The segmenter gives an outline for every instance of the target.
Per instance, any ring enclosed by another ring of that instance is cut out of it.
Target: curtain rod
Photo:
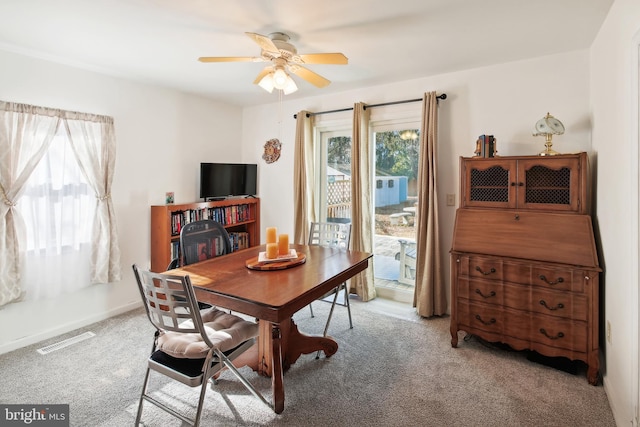
[[[364,109],[377,107],[407,103],[422,101],[422,98],[416,98],[418,99],[403,100],[369,105],[365,105]],[[309,117],[317,115],[327,114],[331,113],[349,111],[353,110],[353,106],[349,108],[346,108],[319,112],[309,113],[305,116]],[[447,97],[446,93],[436,96],[436,100],[445,100]],[[294,114],[293,117],[295,119],[297,118],[297,114]]]

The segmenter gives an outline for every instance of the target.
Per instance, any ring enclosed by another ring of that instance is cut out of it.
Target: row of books
[[[199,242],[184,249],[191,254],[193,250],[197,252],[192,254],[200,260],[204,260],[213,257],[210,255],[217,256],[222,255],[224,246],[220,236],[210,240]],[[229,238],[232,251],[235,251],[248,248],[250,247],[250,238],[248,232],[229,232]],[[175,241],[171,243],[170,253],[171,251],[171,259],[180,258],[180,250],[179,241]]]
[[[179,235],[183,226],[191,222],[206,219],[211,219],[226,225],[249,221],[253,219],[251,205],[247,204],[222,207],[217,207],[171,212],[171,235]]]

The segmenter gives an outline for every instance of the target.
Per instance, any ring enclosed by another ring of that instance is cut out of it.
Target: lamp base
[[[541,156],[551,156],[558,155],[561,154],[557,152],[551,148],[553,144],[552,143],[552,134],[545,134],[545,150],[544,150],[538,154]]]
[[[550,148],[547,148],[539,153],[540,156],[552,156],[559,155],[562,154]]]

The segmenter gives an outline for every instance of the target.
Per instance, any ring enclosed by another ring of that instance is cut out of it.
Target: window
[[[25,220],[26,242],[23,248],[24,265],[22,276],[22,283],[27,299],[51,297],[90,285],[90,245],[96,198],[82,173],[73,153],[65,132],[59,130],[48,150],[26,182],[23,194],[17,206]]]
[[[323,132],[319,135],[321,140],[319,157],[321,166],[319,179],[320,209],[320,221],[339,222],[344,222],[351,217],[351,131],[348,129],[343,131]]]

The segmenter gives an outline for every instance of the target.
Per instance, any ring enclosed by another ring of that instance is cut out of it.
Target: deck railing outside
[[[327,218],[351,218],[351,180],[338,180],[340,181],[329,182],[327,185]]]

